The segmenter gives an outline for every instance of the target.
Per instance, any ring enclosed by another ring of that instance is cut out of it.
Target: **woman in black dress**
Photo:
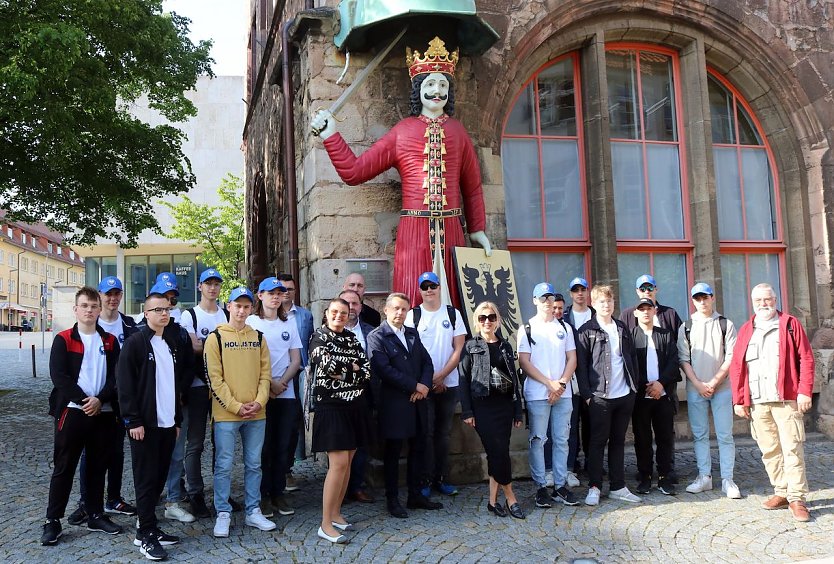
[[[349,478],[351,462],[357,447],[367,445],[371,426],[364,399],[370,379],[369,364],[361,345],[353,333],[345,329],[345,324],[348,319],[349,304],[340,297],[330,302],[325,314],[326,324],[315,331],[310,342],[309,355],[313,378],[312,389],[315,412],[313,423],[312,448],[313,452],[328,452],[328,470],[323,487],[322,520],[318,533],[319,537],[334,543],[346,543],[348,538],[339,532],[349,530],[351,526],[341,513],[341,503],[344,498]]]
[[[512,470],[509,450],[512,427],[520,428],[522,423],[522,409],[520,385],[515,367],[514,353],[508,342],[497,336],[495,332],[501,325],[501,318],[496,305],[490,302],[483,302],[476,307],[473,316],[474,338],[465,344],[459,365],[460,383],[460,394],[463,422],[475,428],[486,451],[489,479],[489,495],[488,510],[499,517],[506,517],[508,513],[517,519],[525,519],[525,514],[512,490]],[[499,484],[503,490],[506,501],[506,508],[497,502]]]

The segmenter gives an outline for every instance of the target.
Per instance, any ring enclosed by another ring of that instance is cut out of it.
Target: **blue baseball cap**
[[[258,288],[258,292],[267,291],[271,291],[277,289],[283,292],[287,291],[286,287],[275,277],[268,277],[261,282]]]
[[[569,285],[569,289],[572,290],[576,286],[582,286],[587,289],[589,286],[587,280],[581,277],[575,277],[570,281]]]
[[[175,292],[178,297],[179,293],[174,285],[170,282],[159,282],[154,284],[148,293],[148,296],[155,295],[159,295],[165,297],[166,293],[171,291]]]
[[[117,290],[122,291],[123,287],[122,283],[117,277],[113,276],[108,276],[103,278],[98,285],[98,292],[106,293],[111,290]]]
[[[210,279],[214,278],[222,282],[223,278],[217,270],[213,268],[208,268],[201,273],[199,279],[199,283],[203,283]]]
[[[418,286],[420,286],[425,282],[430,282],[434,284],[440,285],[440,281],[437,275],[433,271],[429,271],[421,274],[418,279]]]
[[[706,283],[700,282],[694,285],[691,290],[691,298],[699,294],[704,294],[712,296],[714,295],[714,292],[710,285]]]
[[[556,293],[554,287],[549,283],[543,282],[538,284],[534,287],[533,294],[533,298],[538,298],[549,294],[554,296]]]
[[[638,289],[645,284],[649,284],[653,286],[657,286],[655,279],[651,274],[645,274],[637,278],[635,288]]]
[[[254,305],[254,296],[250,290],[244,286],[233,289],[229,298],[229,302],[233,302],[242,297],[248,298]]]

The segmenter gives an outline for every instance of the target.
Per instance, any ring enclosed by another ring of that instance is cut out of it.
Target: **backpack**
[[[189,312],[192,320],[193,328],[196,335],[197,333],[197,321],[196,317],[195,308],[191,307],[186,309],[186,312]],[[230,315],[229,311],[225,308],[218,308],[223,311],[228,323]]]
[[[529,323],[526,323],[524,326],[525,331],[529,344],[532,346],[536,344],[535,340],[531,337],[531,327]],[[569,330],[568,329],[562,317],[557,319],[562,326],[565,331]]]
[[[217,329],[211,332],[215,335],[218,342],[219,352],[222,363],[222,355],[223,345],[221,337]],[[263,337],[263,333],[259,330],[256,329],[258,336],[259,347],[262,345]]]
[[[453,331],[456,327],[457,315],[454,307],[450,305],[447,305],[447,314],[451,323]],[[417,329],[418,327],[422,312],[422,309],[419,305],[411,310],[412,311],[414,328]]]
[[[722,347],[726,347],[727,319],[723,316],[719,315],[718,319],[722,334]],[[691,355],[691,347],[690,334],[693,323],[691,317],[684,324],[685,338]]]

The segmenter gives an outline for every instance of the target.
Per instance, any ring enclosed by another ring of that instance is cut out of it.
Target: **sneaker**
[[[658,489],[662,494],[667,495],[676,495],[676,489],[670,477],[665,476],[661,476],[658,480]]]
[[[133,506],[120,498],[120,499],[113,501],[108,501],[105,505],[105,513],[112,514],[132,515],[136,515],[137,511],[136,507]]]
[[[299,490],[299,486],[294,477],[292,473],[286,475],[286,484],[284,490],[287,492],[293,492]]]
[[[546,471],[545,476],[545,487],[552,487],[554,486],[554,482],[553,475],[552,471]]]
[[[622,489],[614,490],[609,492],[609,498],[617,500],[622,501],[633,503],[640,503],[642,499],[629,491],[627,487],[620,488]]]
[[[645,495],[650,493],[652,484],[651,479],[642,478],[642,474],[635,491],[639,494]]]
[[[739,489],[732,479],[722,479],[722,492],[725,493],[727,498],[734,499],[741,499],[741,494]]]
[[[568,506],[575,506],[579,504],[578,500],[576,498],[573,493],[564,486],[558,488],[554,488],[551,499],[555,501],[559,501]]]
[[[263,531],[271,531],[276,528],[276,524],[264,517],[259,508],[255,508],[252,513],[246,516],[245,523],[250,526],[257,528]]]
[[[219,538],[224,538],[229,536],[229,533],[231,518],[230,512],[218,512],[214,528],[213,529],[213,536]]]
[[[424,497],[429,498],[431,494],[431,490],[430,486],[426,486],[420,489],[420,494]]]
[[[268,496],[262,496],[259,506],[260,506],[261,512],[265,517],[273,517],[274,513],[273,503]]]
[[[580,480],[575,472],[568,472],[567,474],[566,483],[568,487],[572,488],[580,486]]]
[[[600,496],[600,489],[596,487],[590,487],[587,495],[585,499],[585,504],[589,506],[595,506],[599,504]]]
[[[458,494],[458,489],[454,486],[450,484],[441,481],[434,484],[434,489],[438,492],[444,495],[448,496],[452,496]]]
[[[144,541],[149,537],[154,539],[161,545],[166,546],[178,544],[181,539],[177,536],[167,534],[157,527],[148,534],[146,535],[140,535],[138,528],[133,544],[136,546],[141,546]]]
[[[285,496],[281,495],[277,496],[274,496],[271,501],[274,508],[280,515],[284,516],[293,515],[295,512],[294,508],[291,507],[286,500]]]
[[[53,545],[57,543],[59,538],[62,536],[62,528],[59,519],[47,519],[43,526],[43,532],[41,538],[41,544],[44,546]]]
[[[87,521],[88,517],[84,503],[80,502],[77,508],[74,512],[69,515],[68,519],[68,523],[75,526],[79,526],[83,524]]]
[[[712,477],[708,475],[699,475],[690,485],[686,487],[686,492],[695,494],[714,489],[713,488]]]
[[[180,506],[179,503],[173,502],[175,503],[167,503],[164,513],[164,518],[179,521],[185,523],[190,523],[195,521],[196,519],[193,515]]]
[[[191,496],[190,501],[190,505],[191,513],[197,518],[207,518],[211,517],[211,512],[206,504],[205,499],[202,493]]]
[[[102,532],[111,535],[115,535],[124,532],[122,527],[113,523],[108,516],[102,513],[103,514],[90,515],[88,519],[87,528],[89,531]]]
[[[552,506],[551,499],[546,487],[540,487],[537,491],[535,497],[535,503],[537,507],[544,508],[549,508]]]
[[[157,561],[166,559],[168,555],[166,551],[157,539],[151,535],[149,535],[142,540],[140,546],[140,553],[150,560]]]

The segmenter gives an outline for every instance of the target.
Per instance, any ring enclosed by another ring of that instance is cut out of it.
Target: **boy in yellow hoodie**
[[[219,325],[213,333],[206,338],[204,349],[204,362],[211,391],[213,426],[215,443],[214,504],[217,515],[214,531],[214,537],[228,537],[232,510],[229,499],[236,434],[240,434],[243,447],[246,524],[264,531],[274,530],[277,525],[264,517],[260,511],[261,457],[265,428],[265,412],[263,408],[268,400],[271,380],[271,364],[269,351],[261,333],[246,324],[246,319],[252,312],[254,297],[251,291],[244,287],[238,287],[231,292],[228,308],[230,315],[228,323]]]

